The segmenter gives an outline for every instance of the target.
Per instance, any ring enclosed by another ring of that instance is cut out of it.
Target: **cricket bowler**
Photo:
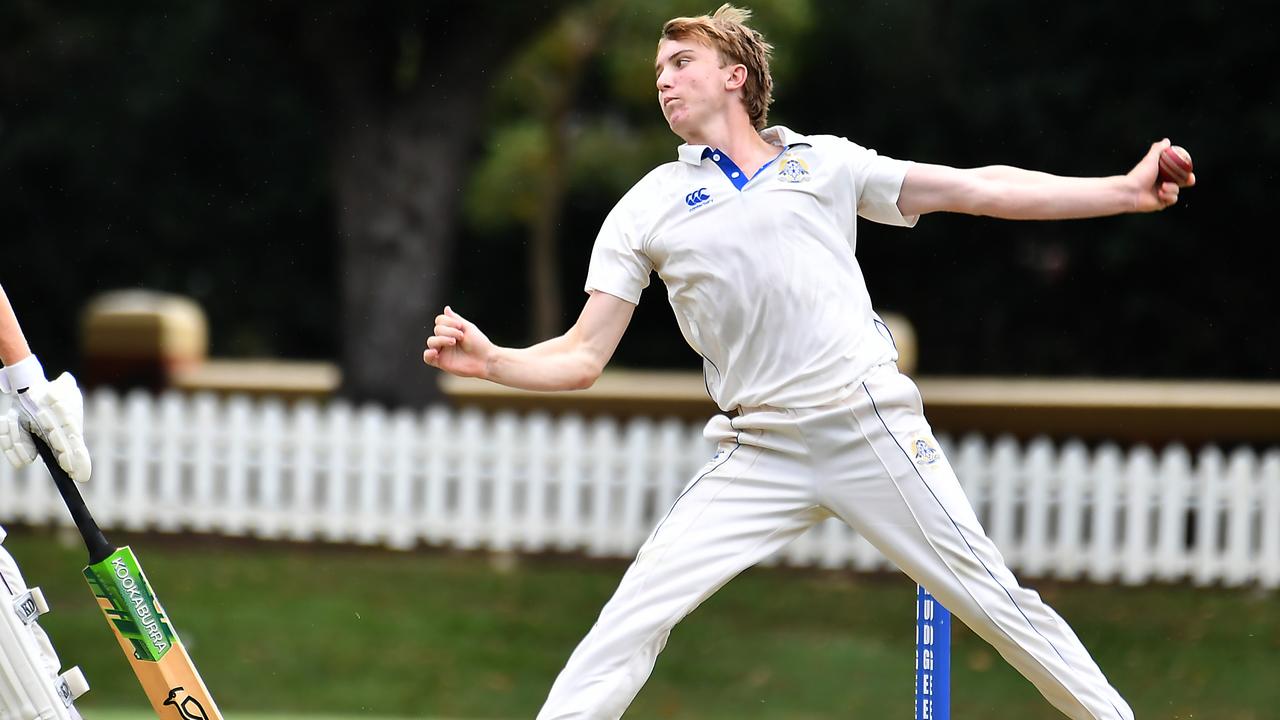
[[[652,272],[662,279],[683,337],[703,359],[707,391],[725,414],[711,418],[704,433],[718,444],[718,454],[692,477],[643,545],[592,629],[569,658],[538,715],[541,720],[610,719],[622,716],[650,674],[672,628],[724,584],[829,516],[846,522],[1000,653],[1062,713],[1074,719],[1132,720],[1133,713],[1062,618],[1015,578],[980,524],[925,418],[916,385],[898,371],[893,337],[874,311],[856,255],[858,219],[910,228],[926,213],[949,212],[1019,220],[1058,220],[1163,210],[1178,201],[1179,184],[1158,181],[1159,156],[1170,142],[1160,141],[1125,175],[1073,179],[1001,165],[966,169],[892,159],[839,136],[805,134],[765,123],[771,99],[770,45],[747,23],[750,12],[726,5],[709,16],[671,19],[662,30],[654,64],[657,101],[673,132],[683,140],[675,159],[644,176],[610,211],[596,239],[586,279],[587,300],[578,320],[565,334],[521,350],[496,346],[474,325],[446,306],[426,343],[426,365],[531,391],[587,388],[599,377],[625,330]]]

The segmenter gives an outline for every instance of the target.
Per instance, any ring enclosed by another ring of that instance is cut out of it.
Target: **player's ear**
[[[741,89],[745,84],[747,77],[747,70],[745,65],[739,64],[728,66],[729,73],[725,81],[725,89],[731,91]]]

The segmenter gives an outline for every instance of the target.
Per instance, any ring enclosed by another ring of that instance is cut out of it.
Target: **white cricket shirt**
[[[896,204],[909,162],[890,159],[837,136],[802,136],[778,125],[760,134],[781,153],[748,180],[726,155],[705,146],[681,145],[678,160],[653,169],[624,196],[605,219],[592,253],[585,287],[637,303],[654,270],[664,282],[679,326],[688,344],[703,357],[707,391],[723,411],[741,406],[810,407],[837,402],[876,365],[896,360],[897,354],[881,319],[875,314],[856,258],[856,216],[891,225],[913,226],[918,217],[903,218]]]

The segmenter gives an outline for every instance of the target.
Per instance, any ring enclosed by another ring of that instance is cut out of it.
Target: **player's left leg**
[[[579,644],[555,682],[538,716],[538,720],[612,720],[622,716],[649,676],[674,626],[730,579],[782,547],[818,521],[830,516],[815,500],[802,442],[791,430],[786,412],[764,412],[736,418],[732,429],[727,417],[719,416],[708,425],[708,436],[720,435],[720,452],[686,487],[646,541],[589,633]]]
[[[827,482],[821,490],[826,504],[980,636],[987,640],[1058,709],[1071,718],[1098,720],[1133,720],[1132,711],[1106,678],[1066,622],[1032,590],[1022,587],[982,528],[955,475],[924,420],[919,394],[911,381],[891,368],[874,373],[838,412],[825,412],[812,419],[817,428],[807,434]]]
[[[38,589],[28,589],[14,560],[5,548],[0,544],[0,717],[24,720],[35,718],[42,720],[79,720],[79,715],[70,702],[88,688],[83,676],[76,667],[60,676],[58,659],[51,644],[35,619],[47,608]],[[5,530],[0,526],[0,543],[5,539]]]

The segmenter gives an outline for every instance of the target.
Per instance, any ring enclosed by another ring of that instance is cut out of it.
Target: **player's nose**
[[[656,86],[659,91],[669,89],[672,85],[668,71],[664,68],[658,75],[656,81]]]

